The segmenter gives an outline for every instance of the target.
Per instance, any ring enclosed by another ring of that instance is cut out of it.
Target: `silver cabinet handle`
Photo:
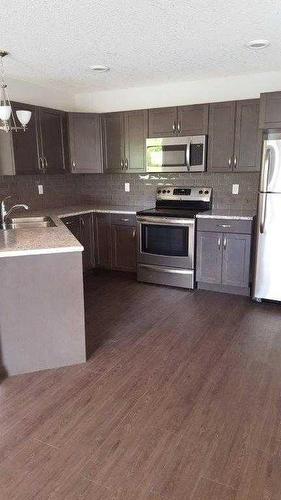
[[[226,249],[227,245],[227,240],[225,237],[223,243],[223,248]]]
[[[128,159],[126,158],[125,160],[124,167],[127,171],[128,168]]]
[[[120,161],[120,165],[121,169],[124,169],[124,161],[122,158]]]
[[[221,246],[221,238],[219,237],[217,241],[218,247],[220,250]]]
[[[216,228],[217,227],[228,228],[231,228],[231,225],[229,224],[217,224]]]
[[[237,168],[237,157],[238,156],[234,155],[234,168]]]
[[[181,124],[182,123],[178,122],[177,129],[178,133],[181,133]]]
[[[72,161],[72,166],[75,170],[76,164],[76,162],[74,161]]]
[[[174,120],[172,127],[173,133],[177,132],[176,131],[176,123]]]
[[[84,226],[85,225],[85,221],[83,217],[81,217],[80,221],[81,219],[81,225]]]
[[[136,229],[133,229],[133,238],[137,237],[136,236]]]
[[[124,222],[128,222],[130,220],[127,218],[122,218],[120,219]]]
[[[39,168],[40,170],[44,170],[44,161],[42,157],[39,157]]]
[[[228,165],[230,169],[231,167],[232,161],[231,157],[229,157],[228,161]]]
[[[48,166],[48,162],[46,157],[44,157],[44,165],[46,169]]]

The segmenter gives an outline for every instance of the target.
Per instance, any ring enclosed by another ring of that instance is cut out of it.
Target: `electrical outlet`
[[[239,194],[239,184],[233,184],[232,187],[232,194],[237,195]]]
[[[44,193],[43,185],[39,184],[38,187],[38,191],[39,195],[43,195]]]
[[[130,192],[130,183],[126,182],[125,183],[125,192]]]

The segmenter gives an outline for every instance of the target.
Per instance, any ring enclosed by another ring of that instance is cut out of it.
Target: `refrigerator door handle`
[[[268,184],[268,177],[271,161],[271,149],[269,148],[267,148],[265,152],[264,160],[262,168],[261,182],[260,187],[260,191],[263,192],[267,192]]]
[[[260,224],[260,233],[263,234],[265,229],[266,213],[267,195],[268,194],[266,194],[263,199],[261,211]]]

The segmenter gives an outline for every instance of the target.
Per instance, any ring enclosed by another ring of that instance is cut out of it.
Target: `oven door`
[[[194,245],[195,223],[194,219],[181,219],[147,216],[138,216],[137,221],[138,249],[138,263],[178,268],[193,269],[194,265]]]

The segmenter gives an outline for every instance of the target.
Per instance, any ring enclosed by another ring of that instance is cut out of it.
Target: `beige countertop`
[[[104,206],[94,205],[77,205],[61,208],[55,208],[24,212],[18,212],[14,214],[15,217],[20,216],[28,217],[34,215],[47,215],[51,217],[56,227],[15,229],[0,230],[0,257],[7,257],[55,253],[70,252],[83,252],[83,247],[67,228],[60,219],[64,217],[84,214],[85,213],[105,213],[134,214],[143,207]]]
[[[231,209],[213,209],[197,214],[197,218],[223,219],[234,220],[253,220],[256,214],[252,211],[241,210],[239,209],[235,210]]]

